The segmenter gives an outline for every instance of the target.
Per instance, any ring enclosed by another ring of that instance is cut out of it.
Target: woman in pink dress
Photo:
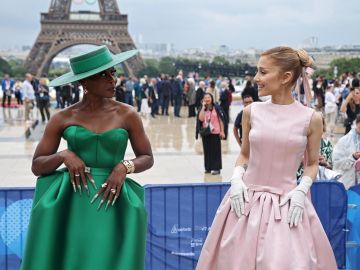
[[[202,250],[197,266],[197,270],[336,270],[337,266],[332,249],[318,217],[310,200],[309,190],[317,173],[320,142],[322,131],[322,117],[312,109],[292,99],[291,91],[299,78],[303,78],[308,105],[311,99],[310,89],[306,76],[306,68],[313,66],[313,61],[304,50],[297,50],[287,47],[277,47],[264,52],[259,60],[255,79],[259,90],[259,96],[271,95],[271,100],[261,103],[255,102],[244,109],[242,124],[243,130],[243,143],[231,181],[231,186],[218,209],[210,231]],[[296,184],[296,172],[305,153],[306,161],[304,173],[299,184]]]

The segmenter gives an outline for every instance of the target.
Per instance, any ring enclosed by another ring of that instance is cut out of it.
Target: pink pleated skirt
[[[229,191],[225,196],[218,209],[210,231],[204,244],[197,266],[196,270],[336,270],[337,266],[332,249],[319,219],[311,202],[306,200],[302,223],[291,229],[286,221],[289,205],[279,207],[280,195],[273,192],[250,190],[249,195],[250,200],[246,205],[246,213],[239,219],[230,207]]]

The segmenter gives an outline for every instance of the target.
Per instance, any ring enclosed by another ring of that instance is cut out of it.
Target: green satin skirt
[[[49,176],[38,177],[26,243],[26,247],[21,267],[22,270],[140,270],[144,269],[147,216],[144,204],[144,189],[131,179],[127,178],[122,187],[121,194],[115,204],[105,211],[106,201],[98,212],[97,208],[101,199],[100,197],[91,205],[90,201],[96,192],[89,181],[90,197],[87,196],[86,190],[82,188],[82,197],[78,192],[74,192],[66,169],[56,171]],[[91,172],[98,188],[104,183],[111,170],[100,168],[91,168]]]

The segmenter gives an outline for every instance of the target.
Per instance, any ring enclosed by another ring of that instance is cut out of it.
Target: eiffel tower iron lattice
[[[48,13],[41,13],[41,30],[25,62],[25,67],[27,71],[39,77],[48,73],[49,68],[52,61],[55,56],[65,49],[75,45],[85,44],[100,45],[107,45],[113,53],[118,53],[136,48],[134,43],[128,31],[128,21],[127,16],[120,13],[116,0],[98,0],[99,8],[99,12],[81,11],[75,12],[71,12],[71,8],[72,0],[51,0],[50,7]],[[138,73],[144,66],[142,58],[138,55],[123,63],[123,68],[126,75],[132,76]]]

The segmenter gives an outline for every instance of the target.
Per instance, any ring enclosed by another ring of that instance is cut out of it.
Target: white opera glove
[[[290,200],[290,207],[288,212],[287,221],[290,225],[290,227],[297,226],[302,220],[303,213],[305,204],[306,195],[308,192],[313,182],[313,180],[308,176],[303,176],[298,186],[288,193],[282,200],[280,204],[280,207],[284,205]]]
[[[247,188],[244,183],[242,179],[245,172],[245,171],[244,167],[240,166],[236,166],[234,169],[233,175],[230,180],[231,184],[230,190],[230,194],[231,210],[234,211],[239,218],[245,213],[245,201],[247,202],[249,201]]]

